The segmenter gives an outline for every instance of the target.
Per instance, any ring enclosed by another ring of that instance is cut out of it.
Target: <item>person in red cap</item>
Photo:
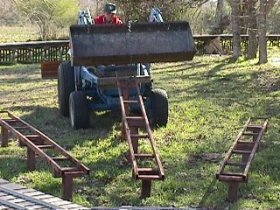
[[[117,12],[116,5],[111,3],[107,3],[104,8],[104,14],[96,17],[94,19],[94,23],[97,24],[114,24],[119,25],[123,24],[122,20],[116,15],[116,10]]]

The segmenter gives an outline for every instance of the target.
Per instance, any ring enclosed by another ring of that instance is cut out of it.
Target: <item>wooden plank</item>
[[[8,206],[0,205],[0,210],[9,210],[9,208],[6,207]],[[12,210],[12,207],[11,209]]]
[[[7,194],[5,193],[0,192],[0,197],[3,196],[5,196]]]
[[[61,199],[61,200],[54,202],[51,203],[54,205],[59,206],[68,205],[69,203],[69,201],[66,201]]]
[[[1,185],[1,187],[12,190],[19,190],[24,188],[22,185],[10,183],[6,183],[8,184]]]
[[[76,210],[81,209],[87,209],[89,208],[85,208],[79,205],[71,203],[71,204],[64,205],[60,206],[62,207],[69,210],[73,210],[78,209]]]
[[[6,181],[8,180],[0,179],[0,185],[4,184],[8,184],[10,182]]]
[[[31,192],[35,192],[36,190],[28,188],[25,188],[17,190],[18,193],[25,194]]]
[[[14,196],[7,194],[3,196],[2,195],[0,199],[3,200],[9,201],[10,200],[16,198]]]
[[[37,205],[41,205],[46,207],[55,209],[58,207],[56,206],[55,206],[46,202],[44,202],[38,199],[32,197],[27,194],[25,194],[25,195],[9,189],[7,188],[5,188],[1,186],[0,189],[2,191],[6,193],[16,197],[21,198],[29,202],[33,203]],[[40,195],[44,194],[44,193],[37,191],[33,192],[28,194],[32,194],[35,195],[33,194],[39,195],[40,193]]]
[[[26,201],[20,198],[14,198],[16,199],[12,200],[13,203],[18,203]]]
[[[11,206],[11,208],[24,209],[41,209],[39,210],[48,209],[89,209],[82,206],[61,199],[48,194],[45,194],[39,191],[37,191],[33,189],[29,189],[17,184],[13,184],[8,182],[4,180],[1,180],[1,182],[6,184],[1,185],[0,188],[0,204],[2,204],[3,208],[7,210],[7,206]]]
[[[34,203],[27,201],[23,201],[25,202],[21,202],[19,205],[22,207],[20,208],[25,208],[28,209],[26,207],[34,205],[32,204]]]
[[[45,202],[52,203],[58,201],[62,200],[61,199],[56,197],[51,196],[53,197],[41,199]]]
[[[7,207],[11,207],[13,209],[21,209],[22,210],[27,209],[23,207],[23,206],[11,203],[5,200],[0,199],[0,203],[5,206],[6,206],[6,208],[7,210]]]
[[[50,198],[54,197],[48,194],[42,194],[40,195],[35,195],[34,198],[41,200],[49,198]]]
[[[42,210],[49,210],[49,208],[43,208],[42,206],[38,205],[32,205],[34,206],[29,206],[27,207],[28,209],[29,210],[37,209]]]
[[[43,195],[45,194],[39,191],[35,191],[33,192],[26,193],[24,194],[30,197],[33,197],[41,195]]]

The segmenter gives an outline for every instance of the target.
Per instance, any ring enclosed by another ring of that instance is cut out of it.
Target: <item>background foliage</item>
[[[61,0],[42,0],[44,1],[34,0],[27,1],[21,0],[2,0],[3,3],[0,6],[0,42],[5,42],[34,40],[39,39],[68,38],[68,29],[71,24],[76,23],[77,17],[79,10],[85,9],[89,8],[93,16],[102,13],[104,3],[108,1],[100,0],[71,0],[67,1]],[[118,5],[118,13],[124,21],[131,20],[146,21],[149,16],[150,10],[153,6],[160,8],[165,20],[185,20],[189,21],[194,34],[206,34],[211,32],[215,26],[215,20],[217,5],[217,1],[203,0],[145,0],[141,1],[131,0],[111,0]],[[279,25],[280,21],[279,11],[280,5],[279,0],[277,0],[268,17],[267,23],[268,33],[273,34],[280,33],[280,29]],[[19,38],[10,37],[7,27],[12,27],[11,31],[15,31],[14,27],[19,27],[22,33],[36,30],[36,34],[29,36],[26,35]],[[231,11],[228,1],[222,0],[224,5],[223,12],[225,17],[230,17]],[[231,25],[227,24],[223,33],[231,33]]]
[[[66,1],[62,0],[31,0],[27,1],[23,0],[14,0],[16,8],[22,16],[26,17],[30,22],[35,24],[39,28],[39,32],[42,39],[51,39],[57,38],[56,32],[64,28],[68,25],[74,24],[77,17],[78,9],[78,0],[70,0]]]

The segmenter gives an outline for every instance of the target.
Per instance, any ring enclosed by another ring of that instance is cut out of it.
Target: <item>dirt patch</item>
[[[255,79],[256,77],[256,82],[255,84],[261,91],[266,92],[271,92],[280,90],[280,79],[279,74],[278,76],[275,72],[267,71],[265,72],[261,72],[257,74],[254,75]]]
[[[193,155],[188,158],[188,162],[193,164],[198,161],[217,163],[221,161],[223,157],[222,158],[222,154],[218,153],[209,153],[207,154],[197,154]]]

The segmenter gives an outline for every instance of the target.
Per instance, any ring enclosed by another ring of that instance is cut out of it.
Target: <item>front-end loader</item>
[[[103,25],[85,24],[75,25],[70,27],[70,31],[71,61],[62,62],[59,67],[58,72],[58,87],[59,107],[60,113],[64,116],[70,116],[71,126],[76,129],[87,128],[90,124],[90,112],[120,109],[120,103],[119,94],[117,86],[117,78],[136,78],[139,82],[140,91],[144,101],[146,111],[150,124],[156,126],[165,126],[168,121],[168,111],[169,107],[167,94],[165,90],[159,89],[155,89],[152,84],[150,63],[159,62],[165,62],[191,60],[196,51],[190,27],[187,22],[164,22],[158,9],[153,9],[151,13],[149,23],[129,23],[121,25],[113,25],[109,24]],[[132,99],[137,97],[137,92],[135,88],[131,88],[128,97]],[[131,111],[137,114],[140,110],[139,104],[131,105]],[[83,23],[87,23],[91,21],[85,21],[85,17],[90,17],[90,15],[83,16]]]

